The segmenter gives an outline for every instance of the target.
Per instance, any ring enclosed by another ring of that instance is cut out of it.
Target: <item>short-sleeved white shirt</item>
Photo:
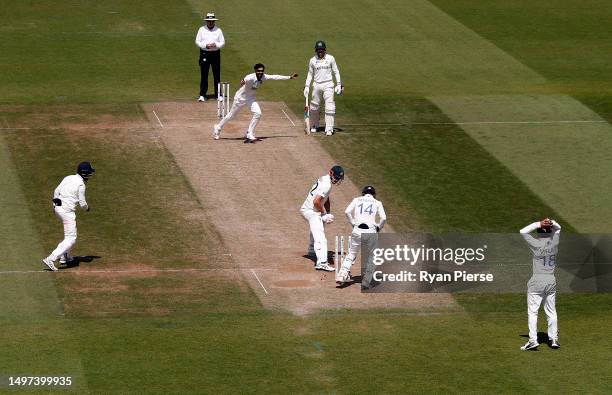
[[[365,224],[372,228],[378,224],[376,220],[377,214],[380,218],[380,222],[386,220],[386,215],[382,203],[371,195],[368,194],[354,198],[346,208],[345,213],[353,215],[354,225]]]
[[[330,174],[319,177],[312,186],[302,206],[302,210],[308,209],[310,210],[314,210],[314,200],[317,195],[322,197],[325,202],[327,200],[331,191],[332,184]]]

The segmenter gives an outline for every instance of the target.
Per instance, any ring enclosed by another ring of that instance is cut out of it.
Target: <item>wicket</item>
[[[338,276],[339,271],[345,256],[348,249],[349,237],[346,238],[346,251],[345,248],[345,236],[341,235],[341,236],[335,235],[335,253],[334,257],[335,271],[336,276]]]
[[[218,118],[222,119],[224,117],[229,113],[230,107],[230,86],[229,82],[220,82],[218,85],[217,113]]]

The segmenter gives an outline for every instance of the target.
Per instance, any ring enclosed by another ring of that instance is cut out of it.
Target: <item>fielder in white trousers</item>
[[[66,263],[72,260],[70,252],[77,240],[76,209],[77,204],[84,210],[89,211],[90,208],[85,198],[86,184],[87,180],[95,171],[89,162],[82,162],[78,165],[77,174],[67,176],[62,181],[55,189],[53,197],[54,212],[56,216],[63,224],[64,238],[43,262],[50,270],[54,271],[58,270],[54,262],[59,258],[61,263]]]
[[[548,322],[548,336],[551,347],[556,349],[560,347],[558,339],[558,325],[556,307],[556,279],[554,273],[558,249],[561,226],[554,220],[545,219],[528,225],[519,231],[527,243],[533,254],[533,274],[527,285],[527,300],[529,340],[521,349],[525,350],[534,349],[539,346],[537,335],[538,312],[542,302]],[[530,235],[532,231],[537,231],[537,237]]]
[[[247,106],[253,115],[248,127],[247,132],[245,137],[248,141],[253,142],[257,140],[255,136],[255,130],[262,114],[260,107],[256,99],[256,92],[266,80],[288,80],[298,78],[298,73],[291,76],[273,75],[264,74],[265,68],[263,64],[259,63],[254,66],[255,73],[247,74],[241,82],[241,86],[235,94],[233,103],[229,112],[218,124],[214,125],[213,136],[215,140],[219,139],[224,126],[237,115],[237,114],[243,107]]]

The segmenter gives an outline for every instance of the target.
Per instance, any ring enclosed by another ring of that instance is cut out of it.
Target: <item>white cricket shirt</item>
[[[314,75],[314,82],[318,84],[332,81],[332,72],[335,77],[337,85],[341,83],[340,73],[336,63],[335,58],[331,55],[327,54],[321,59],[316,55],[309,60],[308,73],[306,80],[305,86],[309,87]]]
[[[76,174],[74,175],[70,175],[64,178],[54,191],[54,199],[57,198],[62,201],[61,207],[66,211],[70,211],[75,212],[77,202],[80,206],[80,207],[86,210],[88,205],[85,199],[85,193],[86,187],[83,179],[80,175]]]
[[[235,100],[246,100],[250,98],[254,98],[257,91],[266,80],[288,80],[292,78],[290,76],[276,75],[269,75],[264,73],[262,77],[261,81],[257,80],[256,73],[251,73],[243,78],[245,84],[240,87],[236,93]]]
[[[225,43],[224,37],[221,29],[216,26],[211,30],[208,29],[207,26],[202,26],[198,31],[195,42],[197,46],[203,50],[208,52],[213,51],[217,51],[224,47]],[[215,43],[216,44],[216,48],[207,49],[205,45]]]
[[[314,200],[317,195],[322,197],[323,201],[327,200],[331,191],[332,184],[330,174],[319,177],[312,186],[301,208],[303,210],[314,210]]]
[[[520,233],[528,244],[533,254],[533,274],[553,274],[556,266],[556,258],[558,250],[561,226],[553,220],[553,233],[547,237],[536,238],[529,234],[540,227],[540,222],[535,222],[520,230]]]
[[[350,223],[355,226],[363,223],[367,225],[371,228],[378,226],[382,227],[386,220],[386,215],[382,203],[369,194],[367,194],[362,196],[354,198],[348,206],[345,211]],[[380,224],[376,220],[377,213],[380,219]]]

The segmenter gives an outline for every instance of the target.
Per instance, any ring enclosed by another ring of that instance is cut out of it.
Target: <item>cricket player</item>
[[[334,57],[326,52],[326,45],[324,41],[317,41],[315,45],[315,56],[310,59],[308,67],[308,72],[305,84],[304,95],[308,99],[311,82],[314,79],[312,96],[309,108],[310,113],[309,115],[311,126],[310,132],[316,132],[319,125],[320,115],[320,108],[321,96],[325,102],[325,132],[327,136],[331,136],[334,132],[335,106],[334,93],[339,95],[343,92],[344,87],[341,83],[340,73]],[[332,76],[332,72],[335,77],[336,83],[335,88]]]
[[[256,92],[266,80],[283,80],[296,79],[299,74],[294,74],[290,76],[276,75],[269,75],[264,73],[266,67],[262,64],[258,63],[254,65],[254,73],[245,76],[241,83],[241,88],[239,88],[234,97],[234,101],[229,112],[219,123],[214,125],[213,134],[213,139],[218,140],[221,132],[225,124],[231,120],[240,110],[243,106],[248,106],[253,115],[251,120],[245,137],[247,142],[253,142],[257,141],[254,133],[261,116],[261,110],[259,105],[256,100]]]
[[[528,283],[527,300],[528,314],[529,340],[520,350],[536,349],[539,345],[537,335],[537,325],[538,311],[542,302],[544,303],[544,308],[548,321],[548,334],[550,347],[554,349],[561,348],[558,339],[557,315],[555,306],[556,292],[556,280],[554,274],[558,249],[561,226],[555,221],[547,218],[538,222],[534,222],[519,231],[529,246],[533,254],[533,274]],[[530,232],[537,231],[537,237],[533,237]]]
[[[317,260],[315,266],[315,270],[334,271],[334,267],[329,265],[327,259],[327,241],[324,229],[324,224],[332,223],[334,218],[330,211],[330,203],[329,196],[333,185],[340,185],[344,177],[344,171],[341,166],[335,165],[330,169],[329,173],[320,177],[312,186],[300,210],[303,217],[309,223],[310,231],[310,236],[309,253],[313,251],[316,255]]]
[[[361,245],[361,235],[365,233],[378,233],[384,226],[386,222],[386,216],[382,202],[376,199],[376,191],[373,186],[369,185],[363,188],[362,195],[353,199],[344,212],[353,228],[350,240],[349,250],[336,277],[337,286],[341,286],[345,283],[351,281],[350,270],[355,260]]]
[[[63,224],[64,230],[64,238],[47,258],[43,259],[43,263],[52,271],[59,271],[55,265],[55,261],[60,257],[60,264],[69,263],[72,259],[69,252],[76,242],[77,237],[76,216],[76,208],[77,202],[83,210],[90,211],[90,207],[85,199],[86,184],[89,178],[96,171],[89,162],[82,162],[78,165],[76,174],[65,177],[55,190],[52,200],[55,214]]]

